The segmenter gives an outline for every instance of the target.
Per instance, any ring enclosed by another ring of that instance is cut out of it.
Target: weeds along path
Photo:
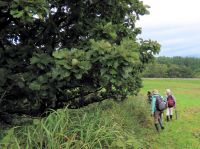
[[[156,130],[155,133],[148,139],[152,142],[150,148],[155,149],[200,149],[200,79],[144,79],[143,82],[143,86],[144,86],[141,92],[141,93],[146,95],[146,92],[155,88],[159,90],[160,94],[164,96],[165,90],[165,89],[170,88],[173,92],[176,98],[177,104],[178,119],[176,121],[175,114],[172,121],[168,122],[166,122],[166,114],[164,111],[164,124],[165,128],[160,134],[156,134]]]

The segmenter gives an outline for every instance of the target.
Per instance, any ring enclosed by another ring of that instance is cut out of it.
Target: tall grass
[[[149,126],[151,128],[152,122],[149,116],[149,109],[148,105],[145,100],[141,97],[135,98],[129,96],[129,99],[122,103],[116,103],[112,101],[106,101],[96,104],[94,104],[84,108],[75,110],[65,109],[54,111],[46,118],[40,120],[35,118],[34,124],[27,126],[23,126],[16,129],[11,138],[9,142],[5,143],[6,142],[1,141],[1,145],[5,147],[22,149],[74,149],[81,148],[79,149],[113,148],[113,149],[120,148],[139,148],[148,147],[149,145],[147,140],[144,140],[144,136],[149,130]]]

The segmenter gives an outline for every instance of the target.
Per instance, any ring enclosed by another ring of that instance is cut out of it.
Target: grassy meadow
[[[76,110],[64,109],[55,111],[46,118],[41,119],[39,118],[35,118],[32,124],[28,124],[24,126],[17,126],[6,131],[1,130],[0,139],[0,148],[3,149],[78,149],[76,148],[85,149],[97,149],[101,148],[106,149],[183,149],[200,149],[200,80],[190,79],[143,79],[143,87],[137,97],[130,96],[126,101],[122,102],[104,101],[100,103],[92,104],[84,108]],[[170,88],[174,93],[177,103],[177,109],[179,116],[177,121],[174,117],[173,121],[167,122],[164,118],[165,129],[158,134],[155,129],[153,123],[153,119],[150,115],[150,106],[147,102],[146,97],[146,92],[155,88],[159,90],[160,94],[164,96],[166,88]]]
[[[154,140],[152,143],[151,148],[154,149],[200,149],[200,79],[144,79],[143,83],[143,87],[141,91],[141,94],[145,94],[147,90],[151,90],[155,88],[159,90],[160,94],[164,96],[165,94],[165,89],[169,88],[170,89],[172,90],[176,99],[177,105],[178,120],[176,120],[174,116],[174,120],[170,122],[166,122],[166,118],[164,123],[165,127],[165,130],[161,133],[158,135],[154,135]],[[164,113],[164,117],[165,119],[165,115]]]

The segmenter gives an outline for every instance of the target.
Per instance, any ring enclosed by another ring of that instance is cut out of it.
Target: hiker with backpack
[[[163,112],[167,107],[167,105],[166,100],[165,102],[163,98],[160,94],[159,96],[159,93],[157,89],[154,89],[153,92],[151,105],[152,107],[152,116],[154,116],[154,123],[157,131],[159,132],[159,125],[161,129],[165,129],[164,128],[162,121],[162,116]]]
[[[172,94],[172,91],[170,89],[166,89],[166,98],[168,106],[167,105],[166,116],[167,121],[172,120],[173,112],[173,108],[176,108],[176,103],[175,98]]]

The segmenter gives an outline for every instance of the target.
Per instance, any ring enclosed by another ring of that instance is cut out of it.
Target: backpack
[[[166,109],[167,107],[167,103],[163,100],[161,96],[159,95],[160,96],[156,96],[156,109],[160,111],[162,111]]]
[[[167,97],[168,106],[169,108],[174,107],[175,103],[174,99],[171,95]]]

